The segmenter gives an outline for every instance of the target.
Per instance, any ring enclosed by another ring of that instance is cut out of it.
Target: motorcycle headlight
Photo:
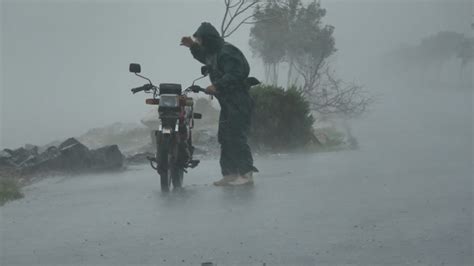
[[[162,95],[161,94],[159,103],[160,107],[170,107],[172,108],[179,107],[179,97],[176,95]]]

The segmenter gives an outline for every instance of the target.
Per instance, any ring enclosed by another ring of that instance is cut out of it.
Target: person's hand
[[[205,93],[210,95],[214,95],[217,94],[217,88],[213,85],[208,86],[205,90]]]
[[[189,48],[190,47],[194,44],[194,40],[190,37],[182,37],[181,42],[181,44],[179,45],[185,46]]]

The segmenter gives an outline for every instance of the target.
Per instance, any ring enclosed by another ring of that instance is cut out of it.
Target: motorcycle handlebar
[[[138,87],[130,89],[133,94],[137,93],[141,91],[145,91],[149,90],[154,86],[150,84],[145,84],[145,85]],[[188,89],[195,93],[202,92],[206,93],[206,90],[198,85],[193,85],[188,88]]]
[[[145,85],[135,88],[131,89],[131,92],[134,94],[138,92],[147,90],[151,89],[151,85],[149,84],[145,84]]]
[[[196,93],[201,92],[205,92],[206,90],[202,88],[198,85],[193,85],[189,87],[190,90]]]

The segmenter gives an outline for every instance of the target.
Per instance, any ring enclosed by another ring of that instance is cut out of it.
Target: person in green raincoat
[[[223,178],[213,183],[217,186],[253,184],[253,173],[258,171],[254,166],[251,150],[248,144],[248,136],[250,128],[251,116],[254,104],[249,94],[249,86],[246,82],[250,71],[249,65],[244,55],[238,48],[224,40],[213,26],[207,22],[203,22],[194,34],[193,38],[184,36],[181,40],[181,45],[188,47],[196,60],[207,66],[211,83],[206,89],[206,93],[215,96],[218,100],[221,107],[218,132],[218,140],[221,146],[220,166]]]

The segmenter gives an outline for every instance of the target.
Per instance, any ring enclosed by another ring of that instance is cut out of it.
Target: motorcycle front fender
[[[173,133],[173,131],[171,127],[166,127],[162,128],[162,134],[167,135],[169,135]]]

